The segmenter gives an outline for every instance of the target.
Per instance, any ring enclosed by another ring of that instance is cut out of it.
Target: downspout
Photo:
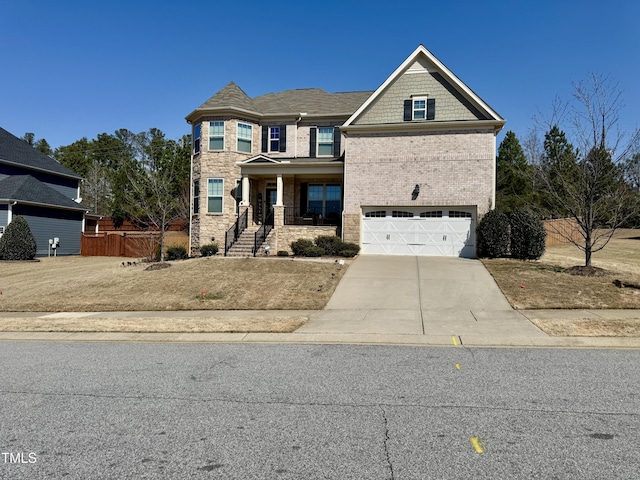
[[[194,156],[193,151],[193,142],[190,147],[191,154],[190,155],[190,187],[189,208],[189,222],[188,249],[188,253],[191,257],[192,247],[192,234],[193,204],[194,187],[193,182],[193,162]],[[193,127],[192,130],[191,135],[192,143],[193,141]],[[191,121],[187,123],[191,125]]]
[[[18,202],[16,201],[13,202],[8,204],[7,215],[7,225],[9,225],[11,223],[13,214],[13,210],[12,207],[16,205],[17,205]]]

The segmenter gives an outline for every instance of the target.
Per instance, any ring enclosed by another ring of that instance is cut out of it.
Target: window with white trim
[[[429,211],[421,212],[420,215],[421,218],[441,218],[443,217],[443,213],[442,209],[437,211]]]
[[[219,151],[224,150],[224,121],[211,121],[209,127],[209,151]]]
[[[221,178],[209,178],[207,182],[207,213],[223,213],[223,202],[224,180]]]
[[[411,212],[405,211],[399,211],[393,210],[392,213],[392,217],[397,218],[411,218],[415,215]]]
[[[238,123],[237,128],[237,149],[239,152],[252,153],[252,126],[247,124]]]
[[[269,127],[269,152],[280,152],[280,127]]]
[[[201,126],[201,124],[198,124],[194,126],[194,131],[193,150],[195,154],[200,153]]]
[[[449,218],[472,218],[472,216],[471,212],[461,211],[450,210],[448,213]]]
[[[426,119],[427,107],[427,102],[426,98],[413,98],[413,114],[412,116],[413,120],[422,120]]]
[[[386,216],[386,210],[380,210],[376,211],[372,211],[366,212],[364,216],[367,218],[385,218]]]
[[[334,127],[317,127],[317,156],[333,156],[334,146],[333,148],[334,138]]]

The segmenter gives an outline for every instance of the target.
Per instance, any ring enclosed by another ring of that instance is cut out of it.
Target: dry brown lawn
[[[295,316],[275,316],[254,315],[238,317],[220,317],[213,314],[207,318],[138,318],[134,317],[122,318],[10,318],[0,319],[0,331],[5,332],[115,332],[138,333],[247,333],[251,332],[284,333],[293,332],[307,321],[307,317]]]
[[[283,258],[234,258],[214,257],[193,259],[171,263],[171,268],[147,271],[147,264],[122,266],[123,258],[107,257],[58,257],[42,259],[38,262],[0,262],[0,311],[11,312],[122,311],[169,310],[317,310],[325,306],[347,268],[332,260],[316,261]]]
[[[572,275],[564,272],[565,268],[584,264],[583,253],[574,246],[570,245],[549,247],[541,260],[532,262],[507,259],[482,260],[513,307],[517,309],[633,309],[640,308],[640,230],[621,230],[606,248],[593,255],[592,264],[607,271],[606,275],[599,277],[587,277]],[[620,289],[617,285],[626,286]]]
[[[550,336],[575,336],[598,337],[636,337],[640,336],[640,318],[633,319],[534,319],[532,322]]]

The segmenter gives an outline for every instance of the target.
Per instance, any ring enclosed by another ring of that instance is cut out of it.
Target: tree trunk
[[[585,265],[586,267],[590,267],[591,265],[592,249],[592,242],[590,233],[587,233],[585,240]]]

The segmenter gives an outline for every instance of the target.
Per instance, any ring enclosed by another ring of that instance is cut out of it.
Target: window
[[[307,198],[308,202],[307,207],[308,212],[326,217],[337,217],[340,215],[341,207],[341,189],[340,185],[308,185]]]
[[[217,151],[224,150],[224,121],[211,121],[209,128],[209,150],[213,151]]]
[[[269,127],[269,152],[280,152],[280,127]]]
[[[386,211],[384,210],[380,210],[376,211],[365,212],[365,217],[370,218],[385,218],[386,216]]]
[[[334,127],[318,127],[317,132],[317,156],[333,156],[333,147]]]
[[[200,184],[199,180],[195,180],[193,183],[193,213],[198,215],[199,211],[199,206]]]
[[[208,178],[207,203],[207,213],[223,213],[223,178]]]
[[[442,218],[443,214],[443,213],[442,209],[437,211],[429,211],[421,212],[420,215],[421,218]]]
[[[450,210],[448,213],[449,218],[471,218],[472,216],[471,212],[459,211]]]
[[[237,150],[241,152],[252,153],[252,127],[253,126],[241,123],[238,123],[237,138]]]
[[[425,96],[414,96],[411,98],[404,100],[404,110],[403,117],[404,121],[414,121],[435,120],[435,98],[428,98]]]
[[[411,218],[414,216],[412,212],[402,211],[398,211],[394,210],[393,212],[392,210],[392,217],[397,218]]]
[[[198,124],[194,126],[194,138],[193,147],[194,153],[199,153],[200,151],[201,126],[201,124]]]
[[[422,98],[423,99],[413,99],[413,114],[412,118],[415,120],[422,120],[426,119],[426,99]]]

